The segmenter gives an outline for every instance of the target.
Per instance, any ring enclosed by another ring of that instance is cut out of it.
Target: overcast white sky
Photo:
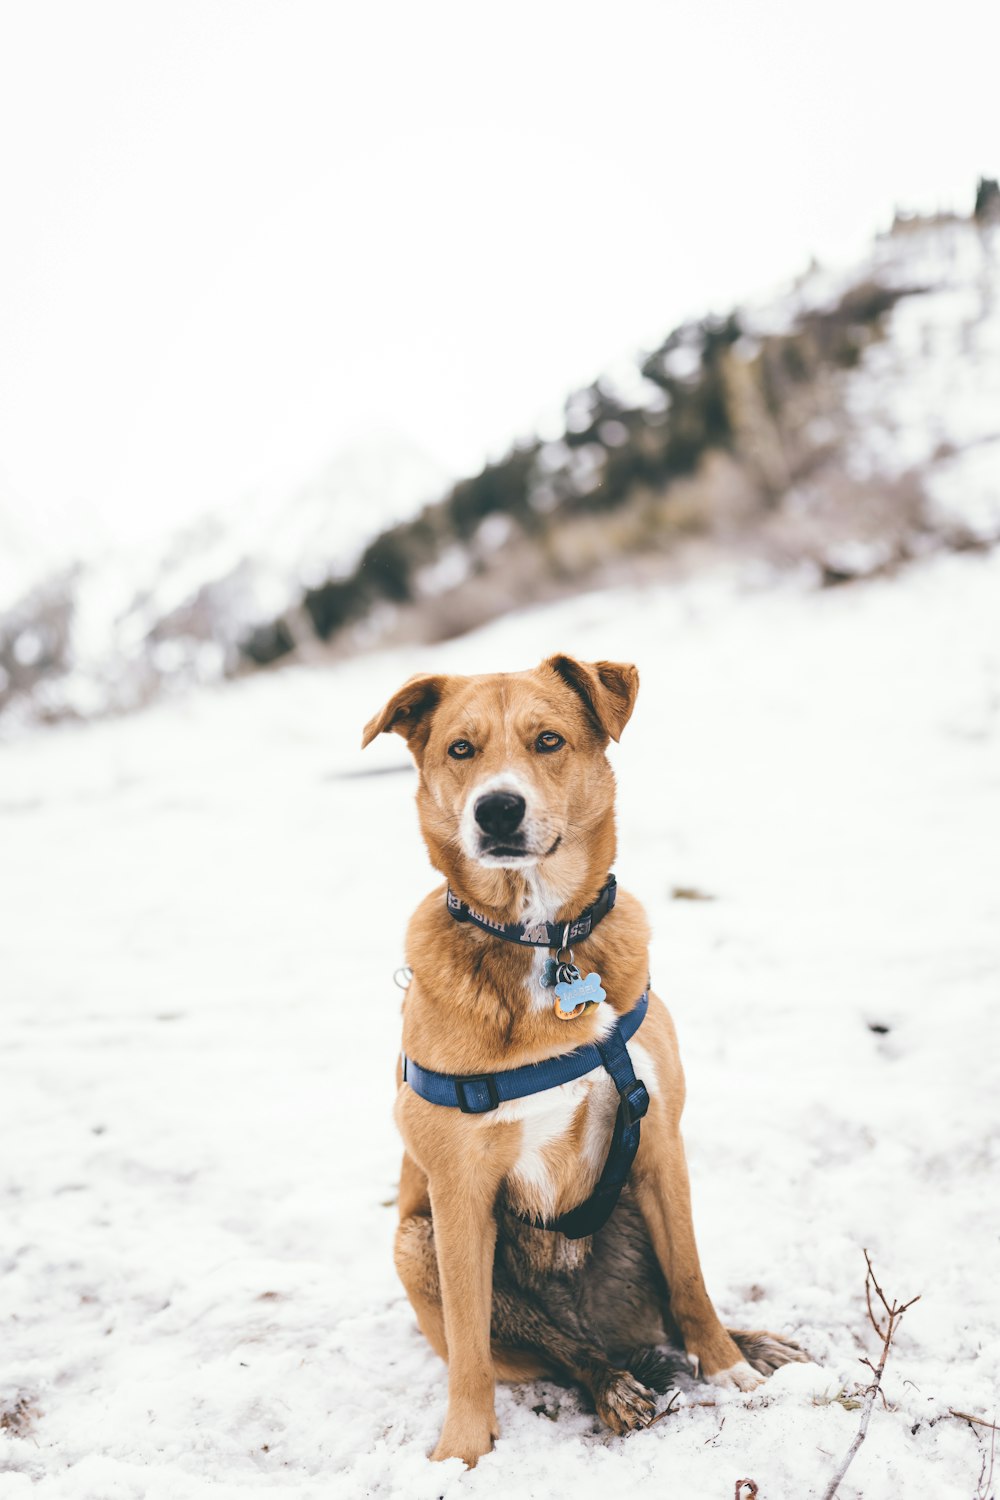
[[[568,389],[666,332],[681,316],[721,307],[802,268],[809,257],[842,258],[890,221],[894,208],[970,207],[976,174],[1000,172],[996,5],[966,0],[935,7],[890,3],[657,3],[353,4],[296,0],[0,0],[0,523],[15,511],[27,536],[83,546],[109,535],[130,541],[255,490],[291,487],[345,445],[378,429],[403,432],[455,473],[470,469],[558,409]]]

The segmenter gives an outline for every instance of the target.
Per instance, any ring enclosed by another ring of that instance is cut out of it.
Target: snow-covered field
[[[972,1497],[989,1432],[947,1414],[951,1408],[994,1421],[1000,1401],[1000,1111],[1000,556],[938,558],[897,578],[815,595],[791,585],[754,595],[721,580],[680,589],[597,595],[509,621],[449,646],[261,677],[114,723],[44,733],[0,749],[0,986],[2,990],[0,1217],[0,1495],[5,1500],[218,1500],[258,1493],[300,1497],[667,1497],[729,1500],[737,1477],[753,1477],[762,1500],[818,1497],[857,1429],[858,1413],[831,1399],[866,1376],[859,1357],[875,1352],[863,1305],[864,1245],[890,1294],[923,1297],[905,1316],[867,1440],[841,1489],[844,1497]],[[818,1364],[787,1369],[749,1398],[704,1391],[649,1430],[619,1440],[600,1427],[580,1395],[547,1383],[499,1389],[500,1442],[473,1473],[427,1461],[445,1409],[445,1368],[424,1344],[390,1262],[398,1146],[390,1116],[400,997],[392,982],[407,913],[436,878],[421,849],[402,743],[386,736],[361,758],[360,726],[404,676],[421,666],[474,670],[530,665],[554,649],[637,660],[644,680],[636,715],[614,755],[620,783],[619,879],[646,902],[655,928],[653,981],[675,1013],[688,1074],[687,1136],[705,1275],[726,1321],[792,1333]],[[712,900],[673,899],[675,888],[695,889]]]

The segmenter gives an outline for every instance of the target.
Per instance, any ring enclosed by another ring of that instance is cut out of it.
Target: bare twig
[[[900,1305],[893,1299],[891,1305],[876,1278],[869,1253],[865,1248],[866,1271],[865,1290],[867,1310],[873,1329],[882,1340],[882,1349],[877,1367],[865,1358],[863,1362],[872,1370],[874,1378],[865,1391],[858,1433],[823,1495],[823,1500],[832,1500],[858,1450],[865,1439],[876,1397],[881,1394],[881,1383],[893,1336],[904,1313],[918,1300],[919,1295]],[[873,1291],[881,1306],[881,1310],[877,1315],[872,1298]]]
[[[976,1500],[991,1500],[990,1493],[992,1486],[996,1452],[996,1433],[998,1429],[995,1424],[985,1424],[992,1428],[992,1433],[989,1454],[989,1465],[987,1471],[987,1455],[984,1450],[976,1495]]]
[[[748,1491],[748,1500],[755,1500],[758,1495],[758,1486],[754,1480],[748,1478],[737,1480],[735,1485],[734,1500],[745,1500],[742,1493],[745,1487]]]
[[[681,1394],[680,1389],[673,1391],[666,1407],[654,1417],[648,1424],[647,1429],[667,1417],[676,1409],[676,1405],[680,1399]]]
[[[953,1417],[973,1424],[991,1429],[995,1432],[1000,1431],[1000,1426],[962,1411],[949,1409],[949,1415]]]
[[[716,1433],[711,1437],[705,1441],[704,1445],[714,1444],[718,1439],[721,1434],[724,1427],[726,1418],[723,1416],[720,1423],[720,1426]]]

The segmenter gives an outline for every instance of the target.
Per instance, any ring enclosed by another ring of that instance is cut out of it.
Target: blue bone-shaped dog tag
[[[591,1003],[596,1004],[606,999],[606,991],[601,987],[600,976],[595,972],[590,972],[583,978],[577,977],[567,981],[556,983],[555,990],[560,1009],[564,1012],[572,1011],[581,1003]]]

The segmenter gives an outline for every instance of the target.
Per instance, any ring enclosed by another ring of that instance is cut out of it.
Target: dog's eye
[[[544,731],[537,738],[535,748],[540,753],[551,753],[561,748],[565,743],[564,737],[553,731]]]
[[[448,747],[448,754],[453,758],[462,760],[471,758],[475,753],[474,747],[467,740],[457,740]]]

